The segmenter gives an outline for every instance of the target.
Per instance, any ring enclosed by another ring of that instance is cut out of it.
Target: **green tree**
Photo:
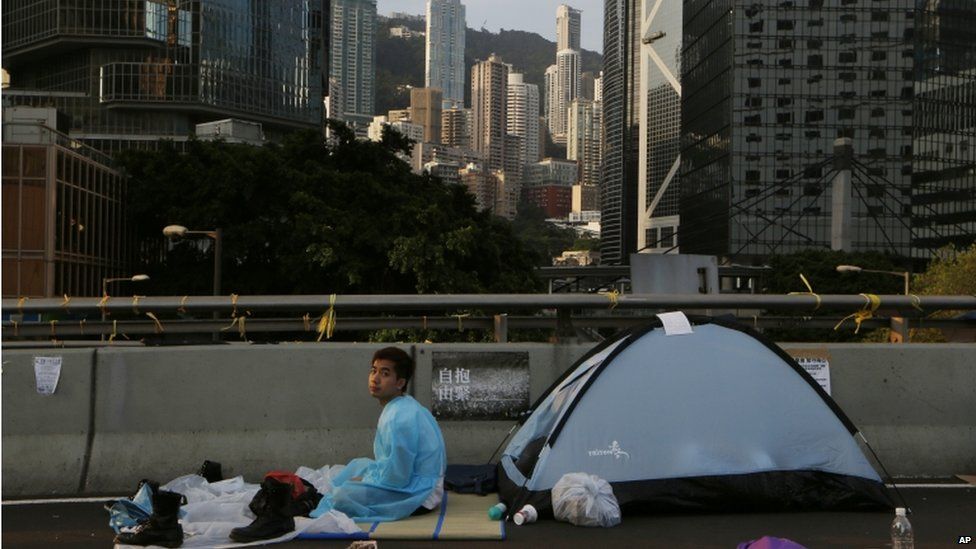
[[[210,292],[211,255],[195,241],[182,242],[167,253],[161,253],[161,227],[175,222],[193,229],[224,229],[223,293],[275,294],[463,292],[526,292],[540,289],[531,258],[507,223],[476,211],[473,197],[462,187],[445,185],[427,176],[416,175],[395,155],[410,144],[392,132],[380,143],[356,140],[346,127],[332,123],[334,139],[326,144],[318,132],[296,132],[280,143],[258,147],[217,142],[190,141],[184,154],[168,143],[151,152],[129,152],[118,159],[129,176],[128,206],[129,222],[142,253],[139,260],[152,279],[149,293],[174,295],[205,294]]]
[[[552,266],[552,258],[559,255],[565,250],[574,249],[573,245],[576,240],[575,230],[558,227],[546,221],[545,211],[534,204],[524,203],[519,206],[518,214],[512,223],[513,230],[525,244],[529,251],[534,265],[539,266]]]

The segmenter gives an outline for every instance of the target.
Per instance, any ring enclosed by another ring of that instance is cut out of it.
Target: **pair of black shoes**
[[[233,529],[229,536],[233,540],[239,542],[251,542],[279,537],[295,529],[293,502],[292,497],[292,486],[269,477],[266,477],[261,484],[261,488],[249,504],[249,508],[256,516],[255,520],[248,526]]]
[[[183,531],[179,521],[179,508],[187,502],[183,494],[159,489],[158,483],[145,480],[139,484],[148,484],[152,492],[151,499],[153,511],[149,518],[139,524],[131,531],[118,533],[114,539],[114,543],[145,546],[150,545],[156,545],[171,548],[180,547],[183,541]]]

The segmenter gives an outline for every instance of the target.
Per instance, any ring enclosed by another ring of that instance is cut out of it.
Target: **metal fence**
[[[834,295],[798,294],[784,295],[702,294],[478,294],[422,295],[145,296],[92,298],[3,299],[3,342],[45,339],[55,340],[109,338],[108,342],[152,334],[225,334],[225,338],[245,340],[256,334],[288,334],[288,339],[304,332],[309,339],[327,340],[336,332],[367,332],[388,329],[449,330],[478,330],[491,333],[494,341],[507,342],[509,330],[549,330],[557,338],[597,336],[593,330],[605,328],[618,329],[645,322],[661,311],[680,310],[710,315],[730,314],[757,328],[792,328],[833,329],[841,320],[866,329],[888,326],[892,318],[909,319],[913,327],[942,328],[974,325],[973,320],[933,317],[934,313],[946,310],[976,310],[976,296]]]

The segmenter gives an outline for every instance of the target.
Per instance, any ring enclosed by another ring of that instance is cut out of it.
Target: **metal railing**
[[[829,329],[846,316],[860,312],[864,328],[886,327],[892,315],[914,319],[917,326],[937,328],[951,326],[972,325],[972,321],[926,318],[938,310],[976,310],[976,296],[832,295],[799,294],[783,295],[725,294],[480,294],[418,295],[151,296],[145,297],[2,299],[4,341],[44,337],[57,339],[124,334],[131,336],[150,334],[201,334],[226,333],[229,338],[263,332],[310,332],[313,337],[325,329],[343,331],[370,331],[384,329],[478,330],[493,331],[495,341],[507,341],[509,329],[553,329],[558,337],[572,337],[578,328],[622,328],[651,319],[657,311],[688,310],[712,314],[731,314],[756,327],[800,327]],[[213,313],[226,315],[225,319],[207,318]],[[22,320],[34,314],[36,321]],[[99,320],[104,312],[110,320]]]

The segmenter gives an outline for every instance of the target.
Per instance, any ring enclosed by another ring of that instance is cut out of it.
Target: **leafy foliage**
[[[925,272],[915,277],[913,283],[913,292],[922,295],[976,295],[976,243],[967,249],[960,251],[952,247],[941,249]]]
[[[223,293],[260,294],[528,292],[539,289],[531,258],[506,222],[476,211],[473,197],[461,186],[446,186],[437,180],[411,173],[408,166],[395,156],[407,143],[392,133],[380,143],[357,141],[346,127],[332,123],[336,139],[328,145],[317,132],[295,133],[279,144],[260,147],[212,142],[191,141],[185,154],[168,144],[153,152],[131,151],[118,159],[129,177],[129,222],[144,254],[138,259],[152,278],[149,292],[164,295],[209,294],[212,266],[210,251],[199,247],[200,241],[184,240],[167,253],[158,253],[162,226],[177,223],[196,230],[223,228]]]

